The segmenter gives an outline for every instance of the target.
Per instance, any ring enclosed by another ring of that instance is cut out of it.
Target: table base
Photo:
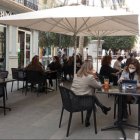
[[[120,121],[116,121],[114,124],[114,125],[106,127],[101,129],[101,131],[106,131],[112,129],[118,128],[122,133],[124,140],[126,140],[126,136],[125,132],[123,128],[123,126],[129,126],[130,127],[137,128],[139,131],[140,127],[138,126],[134,126],[136,125],[129,124],[125,122]]]

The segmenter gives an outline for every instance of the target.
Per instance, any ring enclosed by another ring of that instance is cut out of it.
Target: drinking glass
[[[104,80],[104,90],[107,90],[105,91],[109,90],[109,80],[110,79],[106,78]]]

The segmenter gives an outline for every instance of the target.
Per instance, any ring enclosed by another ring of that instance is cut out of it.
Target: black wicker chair
[[[0,77],[3,81],[4,80],[8,77],[8,74],[9,72],[5,70],[1,70],[3,71],[0,71]],[[6,95],[6,99],[8,99],[7,90],[6,86],[7,88],[7,84],[5,84],[5,89]]]
[[[25,71],[26,75],[26,90],[25,95],[27,95],[28,86],[29,82],[32,89],[32,86],[37,85],[38,85],[38,89],[37,96],[39,95],[39,88],[45,88],[43,89],[47,88],[47,84],[45,75],[41,72],[37,71],[29,70],[27,70]]]
[[[17,82],[17,88],[19,91],[19,81],[22,81],[23,82],[22,93],[24,88],[26,77],[25,71],[23,69],[15,68],[11,68],[12,72],[12,78],[16,80]],[[13,80],[11,88],[11,93],[13,89],[13,84],[14,82]]]
[[[2,107],[4,111],[4,115],[6,115],[6,110],[7,108],[10,112],[11,110],[11,108],[6,107],[6,101],[5,97],[6,89],[6,83],[0,83],[0,98],[3,98],[3,106],[0,106],[1,109]]]
[[[67,130],[66,137],[70,136],[69,135],[69,131],[71,123],[72,115],[75,112],[81,112],[82,120],[82,124],[83,122],[83,111],[85,111],[89,109],[93,109],[93,115],[94,121],[95,133],[97,133],[96,115],[95,107],[94,98],[92,96],[86,95],[79,96],[78,94],[78,96],[74,94],[71,90],[65,87],[61,86],[59,86],[60,91],[62,100],[62,110],[59,124],[59,128],[61,127],[61,123],[64,109],[68,111],[69,112],[70,112],[69,120]]]
[[[8,76],[8,71],[4,70],[6,71],[2,70],[4,71],[0,71],[0,78],[3,79],[7,78]]]

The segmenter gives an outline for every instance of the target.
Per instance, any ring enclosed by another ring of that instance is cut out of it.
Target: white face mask
[[[133,69],[129,68],[129,72],[132,73],[136,71],[136,69]]]

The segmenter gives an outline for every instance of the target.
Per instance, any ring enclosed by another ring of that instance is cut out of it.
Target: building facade
[[[38,31],[26,29],[25,28],[10,26],[4,25],[0,25],[0,70],[8,70],[10,73],[12,67],[18,68],[22,68],[26,66],[30,61],[35,54],[38,54]],[[11,0],[5,1],[7,0],[1,0],[0,5],[0,17],[8,15],[19,14],[19,13],[28,12],[36,10],[38,10],[38,5],[37,7],[38,1],[36,0]]]

